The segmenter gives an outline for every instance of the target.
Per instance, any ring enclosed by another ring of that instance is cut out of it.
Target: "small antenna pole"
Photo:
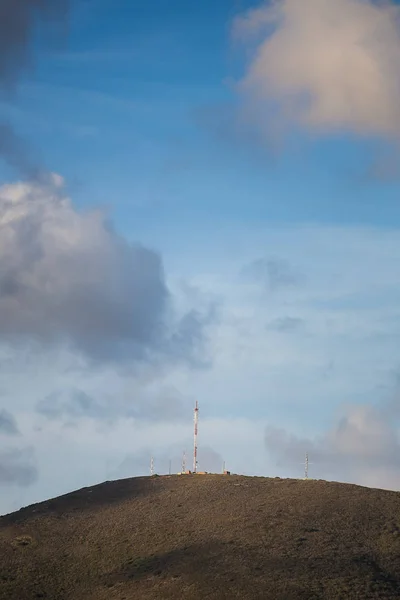
[[[197,457],[197,448],[198,426],[198,415],[199,411],[198,406],[198,402],[196,401],[194,412],[194,441],[193,462],[193,473],[197,473],[198,464]]]
[[[186,473],[186,451],[184,451],[183,454],[182,462],[182,466],[181,469],[182,473]]]
[[[309,465],[314,463],[310,463],[309,460],[309,456],[307,452],[305,455],[305,462],[303,463],[305,467],[304,478],[306,480],[310,479],[309,478]]]
[[[309,455],[307,451],[305,454],[305,462],[299,463],[304,466],[304,475],[303,479],[306,480],[310,479],[309,478],[309,465],[312,464],[314,464],[309,461]]]
[[[169,460],[169,475],[171,475],[171,460]]]
[[[150,473],[152,477],[154,474],[154,460],[153,456],[151,456],[150,467]]]

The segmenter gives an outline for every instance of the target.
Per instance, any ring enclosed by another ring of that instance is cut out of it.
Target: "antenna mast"
[[[152,455],[150,463],[150,473],[152,477],[154,474],[154,459]]]
[[[182,473],[186,473],[186,451],[183,452],[182,462],[182,466],[181,471]]]
[[[196,400],[196,403],[194,411],[194,442],[193,463],[193,473],[197,473],[198,462],[197,461],[197,447],[198,425],[198,415],[199,411],[198,407],[198,403]]]
[[[304,477],[307,481],[309,478],[309,465],[314,463],[310,463],[309,461],[309,457],[308,453],[306,453],[305,458],[305,463],[303,463],[305,466],[305,477]]]

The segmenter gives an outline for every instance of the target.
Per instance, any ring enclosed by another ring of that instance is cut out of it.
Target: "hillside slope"
[[[0,600],[32,600],[40,597],[49,600],[144,600],[267,599],[276,600],[400,598],[400,493],[320,481],[284,480],[236,476],[198,475],[197,476],[145,477],[106,483],[27,508],[0,519]]]

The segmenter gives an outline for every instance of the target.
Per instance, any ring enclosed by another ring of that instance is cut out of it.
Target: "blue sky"
[[[389,459],[398,449],[397,411],[400,326],[399,296],[400,222],[398,152],[400,80],[391,70],[400,56],[400,36],[388,7],[376,7],[366,0],[339,0],[335,21],[329,18],[326,0],[306,4],[300,16],[293,0],[280,0],[276,15],[268,3],[227,0],[167,1],[92,0],[73,4],[67,35],[54,45],[48,27],[38,22],[32,47],[33,67],[22,75],[14,94],[0,104],[0,117],[12,123],[42,168],[63,178],[52,191],[14,171],[5,164],[0,166],[1,192],[0,276],[11,271],[28,292],[10,304],[4,275],[0,349],[5,365],[0,376],[4,412],[0,414],[1,455],[11,482],[0,512],[104,479],[146,473],[152,452],[161,471],[172,457],[176,469],[184,446],[190,453],[192,406],[197,397],[201,406],[202,467],[216,471],[224,458],[234,472],[299,476],[305,450],[314,456],[315,476],[397,489],[400,484],[400,464]],[[99,208],[113,222],[113,230],[97,216]],[[333,40],[344,49],[338,58],[328,44]],[[33,477],[24,480],[22,466],[28,464]],[[169,318],[158,329],[163,308]],[[152,250],[157,252],[163,269],[158,269]],[[165,288],[172,302],[164,306]],[[63,463],[63,478],[55,475]]]
[[[238,100],[232,85],[245,63],[243,52],[232,39],[231,28],[236,9],[243,10],[256,3],[210,2],[175,2],[173,11],[169,4],[160,0],[144,7],[140,2],[95,2],[73,10],[69,36],[58,51],[38,43],[37,68],[21,83],[17,102],[3,108],[51,170],[63,173],[72,188],[76,204],[111,204],[119,226],[125,226],[127,218],[142,227],[161,217],[164,223],[177,210],[185,223],[208,221],[211,207],[214,219],[236,221],[249,220],[320,221],[392,225],[399,220],[396,185],[364,183],[363,176],[373,149],[371,142],[349,138],[345,132],[332,139],[309,141],[303,132],[294,149],[289,143],[283,155],[275,158],[249,135],[234,134],[234,110]],[[378,188],[379,192],[381,209],[374,200]],[[107,177],[98,178],[99,171],[107,173]]]

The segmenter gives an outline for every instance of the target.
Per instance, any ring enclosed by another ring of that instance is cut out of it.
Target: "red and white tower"
[[[197,447],[198,425],[198,415],[199,411],[198,407],[198,403],[196,400],[196,403],[194,411],[194,442],[193,463],[193,473],[197,473],[198,464],[197,459]]]

